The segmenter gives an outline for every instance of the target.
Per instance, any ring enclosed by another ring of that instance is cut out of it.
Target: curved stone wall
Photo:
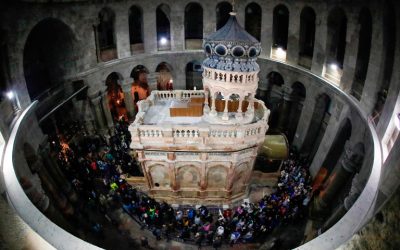
[[[380,142],[384,136],[394,109],[398,109],[398,102],[400,71],[394,71],[388,83],[388,96],[378,124],[371,124],[370,119],[385,71],[383,66],[386,60],[384,35],[382,27],[387,6],[379,1],[372,1],[367,4],[357,1],[343,3],[320,1],[254,1],[237,1],[238,19],[241,24],[245,24],[245,7],[252,2],[259,4],[262,10],[261,33],[262,54],[258,62],[261,68],[259,76],[260,80],[259,89],[268,90],[267,77],[270,72],[278,72],[283,78],[282,91],[289,90],[296,81],[302,83],[306,90],[303,106],[293,140],[293,145],[301,148],[305,142],[310,125],[317,98],[323,93],[331,99],[330,118],[311,166],[311,175],[316,176],[328,155],[340,128],[340,124],[347,119],[351,120],[352,127],[348,145],[353,146],[362,141],[365,147],[365,159],[357,178],[363,187],[360,195],[348,212],[333,226],[318,237],[298,248],[303,249],[332,249],[344,242],[363,226],[373,214],[379,180],[384,194],[379,202],[379,207],[398,185],[391,172],[396,168],[397,153],[390,154],[385,164],[384,179],[380,180],[382,160]],[[156,66],[164,61],[171,65],[175,88],[185,89],[185,65],[194,60],[200,61],[205,57],[202,50],[185,50],[183,11],[186,5],[191,2],[197,2],[202,6],[204,18],[203,29],[203,38],[215,30],[216,17],[215,10],[220,1],[181,0],[168,2],[171,10],[171,39],[173,43],[170,51],[157,51],[157,40],[155,20],[155,13],[160,1],[108,1],[108,3],[92,3],[92,1],[69,0],[43,4],[39,1],[21,1],[11,4],[1,3],[0,27],[5,33],[9,66],[8,86],[18,93],[19,104],[24,112],[19,116],[18,121],[2,117],[4,112],[0,112],[1,121],[7,120],[7,124],[0,124],[4,139],[8,138],[3,165],[4,180],[10,201],[26,222],[54,246],[61,249],[66,248],[87,249],[94,247],[67,233],[47,219],[30,203],[18,182],[18,175],[27,171],[27,165],[18,158],[22,152],[22,142],[28,137],[23,127],[28,125],[33,106],[27,90],[23,65],[24,49],[30,33],[39,22],[48,18],[55,18],[66,24],[73,31],[76,53],[74,71],[64,77],[64,86],[69,87],[71,80],[84,80],[89,87],[88,92],[94,106],[102,104],[98,97],[105,93],[105,80],[110,73],[117,72],[122,76],[122,85],[129,86],[131,82],[130,74],[135,65],[144,65],[151,73],[149,79],[154,82]],[[341,80],[337,82],[326,76],[328,27],[327,20],[330,12],[338,7],[342,9],[347,19],[346,49]],[[372,37],[368,71],[360,102],[348,95],[351,89],[356,64],[358,37],[358,17],[363,5],[372,12]],[[117,58],[106,62],[97,61],[94,27],[98,22],[98,14],[103,7],[110,7],[116,14],[116,36]],[[301,65],[298,58],[299,52],[300,27],[299,20],[302,9],[307,6],[311,7],[316,14],[316,25],[314,51],[308,68]],[[276,53],[273,46],[273,11],[278,4],[284,4],[289,10],[288,41],[285,59],[275,57]],[[133,5],[138,5],[143,10],[144,28],[144,50],[139,53],[131,54],[128,34],[128,9]],[[393,68],[398,68],[400,61],[399,51],[400,43],[398,31],[395,37]],[[400,16],[397,12],[394,18],[395,27],[400,27]],[[95,114],[89,113],[85,119],[95,119]],[[399,9],[399,2],[391,5],[395,10]],[[399,138],[394,147],[399,148]],[[392,180],[385,183],[386,176]],[[15,16],[25,16],[16,20]],[[6,111],[8,117],[12,112]],[[112,126],[109,120],[107,126]]]

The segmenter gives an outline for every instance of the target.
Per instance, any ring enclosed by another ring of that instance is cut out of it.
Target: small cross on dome
[[[235,4],[235,0],[232,0],[232,11],[228,14],[232,15],[236,15]]]

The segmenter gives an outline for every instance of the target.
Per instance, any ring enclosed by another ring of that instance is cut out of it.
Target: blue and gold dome
[[[203,66],[215,69],[228,71],[245,72],[258,71],[259,67],[256,61],[257,57],[260,55],[261,49],[261,45],[259,41],[248,33],[238,22],[236,18],[236,13],[230,13],[230,17],[225,25],[220,29],[203,40],[203,47],[207,57],[203,62]]]

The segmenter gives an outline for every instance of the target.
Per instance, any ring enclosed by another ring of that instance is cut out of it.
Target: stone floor
[[[28,226],[14,211],[8,204],[4,198],[0,196],[0,213],[1,217],[0,222],[0,249],[5,250],[14,250],[18,249],[25,250],[51,250],[55,249]]]

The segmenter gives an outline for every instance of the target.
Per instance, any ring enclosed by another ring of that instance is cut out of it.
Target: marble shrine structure
[[[131,148],[138,152],[139,160],[149,188],[149,194],[156,198],[179,204],[229,204],[246,196],[249,182],[259,147],[264,142],[270,110],[265,107],[264,102],[254,98],[258,85],[258,77],[259,67],[256,60],[261,50],[260,43],[240,26],[236,18],[236,13],[231,12],[228,22],[220,29],[204,40],[203,45],[207,58],[203,62],[203,90],[154,91],[147,99],[138,103],[139,111],[129,129],[132,135]]]

